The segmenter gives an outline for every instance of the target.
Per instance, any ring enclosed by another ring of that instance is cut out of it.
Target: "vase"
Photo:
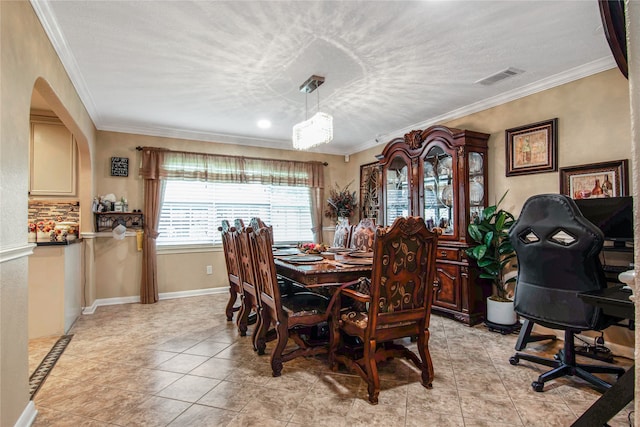
[[[501,301],[495,300],[488,296],[487,301],[487,321],[496,324],[508,326],[516,324],[517,320],[517,315],[514,309],[514,305],[513,301]]]
[[[336,225],[340,225],[347,226],[349,225],[349,217],[345,217],[339,216],[338,215]]]

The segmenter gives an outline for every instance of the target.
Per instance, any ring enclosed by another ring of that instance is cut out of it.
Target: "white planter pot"
[[[514,309],[513,301],[504,302],[492,300],[491,298],[487,298],[487,321],[495,324],[504,325],[514,325],[517,321],[517,315]]]

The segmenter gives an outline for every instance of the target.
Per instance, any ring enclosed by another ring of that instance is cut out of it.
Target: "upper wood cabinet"
[[[34,196],[76,196],[76,173],[77,169],[76,152],[76,143],[72,134],[57,118],[44,116],[31,116],[30,167],[29,195]]]
[[[381,225],[391,225],[398,216],[422,216],[430,228],[439,227],[443,233],[438,237],[437,272],[434,287],[433,310],[452,315],[457,319],[472,325],[482,320],[486,311],[485,299],[491,292],[490,283],[479,279],[479,271],[474,261],[468,259],[464,250],[472,245],[473,241],[467,235],[468,225],[473,217],[480,214],[487,204],[487,148],[488,134],[439,126],[434,126],[424,130],[415,130],[388,143],[378,158],[381,168],[380,192],[381,196]]]

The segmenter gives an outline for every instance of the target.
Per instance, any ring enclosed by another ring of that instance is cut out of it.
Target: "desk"
[[[634,399],[634,379],[635,363],[622,375],[614,385],[610,388],[577,420],[573,423],[572,427],[602,426]],[[632,292],[623,290],[621,285],[600,290],[581,293],[579,297],[588,303],[599,307],[606,314],[633,320],[635,315],[634,303],[628,298]]]
[[[341,264],[340,261],[346,259],[336,255],[336,260],[325,260],[321,262],[313,264],[298,264],[290,263],[283,259],[275,258],[276,269],[278,274],[288,279],[292,280],[308,287],[318,287],[330,283],[342,283],[352,281],[364,276],[370,278],[372,269],[372,265],[349,265]]]

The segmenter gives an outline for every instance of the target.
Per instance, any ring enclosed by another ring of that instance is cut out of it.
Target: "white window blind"
[[[167,180],[159,224],[159,235],[157,245],[221,244],[221,235],[217,229],[224,218],[232,224],[236,218],[241,218],[247,226],[251,217],[259,217],[267,224],[273,226],[275,242],[286,242],[312,241],[309,189],[305,187],[293,187],[256,184],[238,184]]]

